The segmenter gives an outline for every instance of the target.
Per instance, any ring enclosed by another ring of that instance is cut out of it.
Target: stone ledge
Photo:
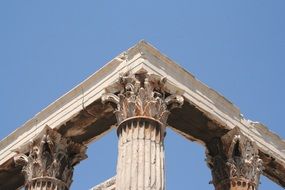
[[[116,178],[115,176],[98,185],[90,189],[91,190],[115,190],[116,186]]]

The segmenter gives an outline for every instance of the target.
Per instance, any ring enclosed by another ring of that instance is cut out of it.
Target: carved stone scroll
[[[55,131],[47,127],[43,136],[32,141],[29,146],[29,153],[27,154],[20,153],[22,150],[17,150],[18,154],[14,158],[15,164],[23,166],[22,171],[25,177],[25,189],[30,190],[68,190],[72,182],[73,168],[79,162],[87,157],[85,154],[86,147],[80,144],[75,143],[70,140],[63,137]]]
[[[238,128],[234,128],[220,139],[215,139],[207,145],[208,150],[207,155],[207,159],[208,165],[212,171],[213,180],[212,182],[217,190],[254,190],[258,189],[260,175],[263,169],[262,161],[259,157],[257,148],[255,143],[249,139],[245,137],[242,133]]]
[[[150,75],[144,72],[132,75],[128,74],[121,76],[118,82],[122,90],[117,94],[112,94],[108,93],[102,96],[102,102],[110,102],[114,104],[118,127],[117,131],[119,139],[118,148],[118,158],[116,182],[116,190],[165,190],[164,151],[164,146],[163,142],[165,134],[166,123],[171,109],[182,106],[184,100],[182,96],[178,95],[171,95],[166,93],[164,87],[167,78],[161,78],[155,75]]]

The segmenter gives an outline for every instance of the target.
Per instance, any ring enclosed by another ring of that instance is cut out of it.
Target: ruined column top
[[[107,92],[114,93],[118,93],[118,79],[121,73],[131,72],[136,74],[142,70],[152,75],[162,77],[167,76],[167,81],[165,85],[166,92],[170,94],[178,94],[184,97],[185,102],[182,109],[173,113],[173,116],[169,117],[168,123],[174,130],[188,139],[204,144],[215,135],[221,136],[236,126],[249,138],[255,141],[258,147],[261,158],[267,166],[265,170],[265,175],[279,184],[285,187],[285,142],[277,135],[270,131],[262,124],[257,122],[253,122],[244,118],[237,107],[224,97],[195,78],[194,76],[161,53],[155,48],[145,41],[141,41],[133,47],[122,53],[110,61],[102,68],[74,88],[41,111],[0,142],[0,181],[5,181],[6,177],[11,175],[10,171],[14,168],[10,161],[16,154],[12,151],[27,143],[31,139],[36,138],[39,133],[47,124],[51,129],[56,128],[64,137],[69,137],[75,142],[86,144],[93,142],[105,134],[116,124],[116,120],[113,114],[113,107],[101,104],[101,95]],[[196,118],[190,118],[188,114],[195,114]],[[15,172],[12,176],[17,177],[17,170]],[[193,126],[185,125],[193,122]],[[0,183],[0,189],[4,185]],[[269,166],[275,166],[275,169]]]

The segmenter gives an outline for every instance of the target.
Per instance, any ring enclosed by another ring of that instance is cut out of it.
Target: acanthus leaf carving
[[[240,131],[239,129],[234,129],[234,130],[236,134],[230,133],[224,136],[222,139],[224,143],[228,143],[228,140],[231,136],[233,140],[228,145],[229,148],[225,148],[228,159],[226,163],[226,164],[229,168],[229,174],[231,179],[243,179],[250,182],[250,183],[255,185],[257,187],[259,183],[259,179],[260,175],[261,174],[263,169],[262,160],[259,158],[258,151],[256,144],[252,141],[244,136]]]
[[[262,160],[259,158],[258,151],[256,144],[244,135],[239,128],[236,127],[220,138],[214,139],[207,146],[207,161],[208,165],[212,171],[213,179],[213,183],[216,187],[216,189],[227,189],[229,184],[228,183],[236,185],[245,185],[254,189],[258,188],[260,175],[263,169]]]
[[[125,120],[129,118],[138,116],[149,117],[157,120],[164,124],[166,124],[169,114],[171,109],[183,106],[184,98],[180,95],[168,95],[165,91],[164,86],[167,80],[165,77],[161,78],[157,76],[144,73],[134,74],[126,73],[125,75],[121,75],[118,81],[121,87],[121,91],[117,94],[107,93],[102,96],[102,102],[104,103],[109,102],[115,105],[115,110],[114,112],[116,116],[118,124]]]
[[[30,185],[39,179],[48,181],[51,180],[58,183],[62,187],[64,187],[64,189],[68,189],[72,181],[73,169],[74,165],[80,161],[86,158],[85,151],[86,151],[86,147],[80,144],[75,143],[70,140],[63,137],[58,133],[46,126],[44,134],[41,137],[31,141],[29,144],[29,151],[27,154],[19,153],[14,157],[15,164],[22,166],[22,171],[25,177],[26,181],[26,185]]]

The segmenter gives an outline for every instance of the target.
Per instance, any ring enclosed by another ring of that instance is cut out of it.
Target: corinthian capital
[[[72,181],[73,170],[73,166],[82,160],[86,158],[85,151],[86,151],[86,147],[80,144],[75,143],[70,140],[63,137],[58,133],[46,126],[45,132],[38,138],[30,142],[28,146],[29,152],[28,154],[21,153],[21,150],[17,150],[18,154],[14,158],[15,164],[23,166],[22,171],[25,177],[26,181],[26,186],[34,185],[38,181],[43,182],[47,185],[52,184],[58,187],[58,189],[68,189]]]
[[[208,164],[212,171],[213,179],[213,183],[217,190],[226,189],[241,189],[245,188],[253,189],[257,189],[259,182],[260,175],[263,169],[262,160],[259,158],[258,151],[256,144],[248,138],[236,127],[230,131],[220,139],[215,139],[207,145],[208,150],[207,155],[207,160]]]
[[[174,94],[170,95],[165,91],[165,84],[167,79],[159,77],[155,75],[151,75],[144,72],[145,73],[134,74],[132,75],[128,73],[123,75],[119,77],[118,83],[121,87],[121,91],[117,94],[111,93],[107,93],[102,96],[102,103],[109,102],[114,103],[116,108],[115,113],[117,120],[118,124],[125,120],[129,118],[140,116],[141,117],[147,117],[152,118],[159,121],[165,125],[171,109],[182,106],[184,100],[182,96]]]
[[[235,179],[237,183],[239,182],[246,182],[251,184],[256,187],[258,187],[260,174],[262,173],[263,168],[262,164],[262,160],[259,158],[258,151],[256,144],[251,140],[244,136],[242,132],[237,128],[235,128],[224,136],[223,135],[222,140],[225,145],[224,147],[226,155],[228,159],[226,163],[227,167],[229,167],[229,176],[231,179]]]

